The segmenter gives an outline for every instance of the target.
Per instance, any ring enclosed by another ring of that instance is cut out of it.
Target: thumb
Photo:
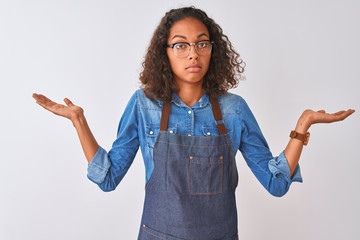
[[[64,98],[64,102],[65,102],[67,106],[69,106],[70,107],[75,105],[67,98]]]

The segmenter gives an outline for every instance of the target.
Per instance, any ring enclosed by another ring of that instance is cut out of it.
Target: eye
[[[183,50],[181,49],[186,49],[187,47],[187,45],[183,43],[178,43],[174,45],[174,48],[176,49]]]
[[[199,47],[197,48],[207,48],[209,45],[209,43],[204,41],[205,42],[198,42],[197,46]]]

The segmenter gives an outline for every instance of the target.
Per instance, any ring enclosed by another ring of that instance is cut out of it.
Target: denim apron
[[[160,132],[154,147],[154,170],[146,186],[145,200],[138,240],[157,240],[161,239],[174,240],[182,239],[191,240],[238,240],[237,223],[237,213],[235,195],[235,191],[238,181],[238,176],[233,149],[226,131],[217,99],[210,97],[211,103],[214,116],[220,135],[212,137],[190,136],[174,134],[167,131],[167,125],[170,109],[170,102],[164,102],[161,119]]]

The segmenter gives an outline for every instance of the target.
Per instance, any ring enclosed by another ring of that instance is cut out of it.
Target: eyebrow
[[[177,37],[179,38],[188,39],[184,36],[180,35],[176,35],[170,40],[172,40]],[[198,39],[199,38],[203,36],[209,37],[208,36],[206,33],[201,33],[203,34],[198,35]]]

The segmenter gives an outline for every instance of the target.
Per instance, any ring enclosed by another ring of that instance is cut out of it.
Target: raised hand
[[[96,140],[92,134],[87,122],[83,113],[83,109],[80,107],[75,105],[67,98],[64,99],[65,105],[54,102],[49,99],[45,96],[40,94],[35,94],[35,92],[32,96],[36,101],[36,103],[51,112],[57,115],[67,118],[71,120],[77,132],[85,155],[87,159],[88,163],[90,163],[95,154],[98,150],[99,146]]]
[[[305,110],[299,119],[295,129],[295,131],[302,134],[306,133],[312,124],[321,123],[330,123],[344,120],[349,116],[355,112],[355,110],[349,109],[347,111],[343,110],[335,113],[327,113],[323,110],[315,111],[309,109]],[[289,165],[291,176],[292,176],[295,170],[299,160],[303,147],[303,142],[296,139],[290,139],[290,140],[284,152]]]
[[[349,116],[355,112],[355,110],[351,109],[339,111],[335,113],[328,113],[327,114],[325,110],[314,111],[309,109],[304,111],[299,120],[300,123],[302,120],[308,129],[312,124],[321,123],[330,123],[344,120],[345,119]]]
[[[33,93],[33,97],[36,101],[37,105],[38,104],[49,111],[55,114],[69,119],[73,121],[80,116],[83,115],[83,109],[80,107],[75,105],[67,98],[64,99],[65,105],[57,103],[51,100],[45,96],[40,94]]]

